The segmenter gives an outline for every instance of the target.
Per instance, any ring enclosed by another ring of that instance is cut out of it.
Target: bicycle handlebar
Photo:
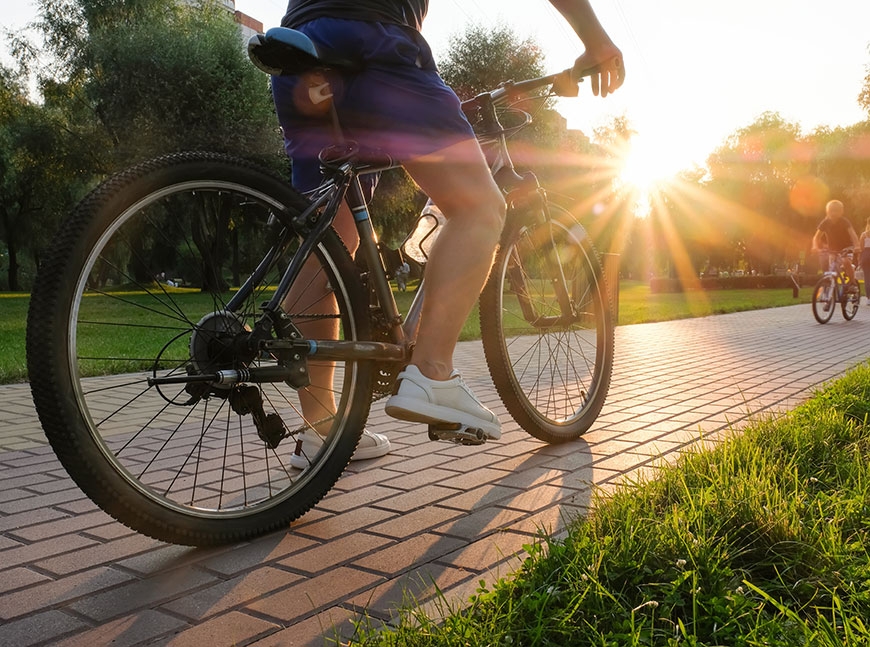
[[[573,69],[569,68],[561,72],[517,82],[509,81],[502,83],[498,88],[481,93],[471,99],[462,102],[463,110],[480,104],[486,100],[496,106],[501,106],[517,99],[526,93],[551,84],[553,93],[557,96],[576,97],[579,92],[578,84],[584,79],[574,78]]]

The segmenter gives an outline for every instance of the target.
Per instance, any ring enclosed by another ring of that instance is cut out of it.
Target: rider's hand
[[[573,69],[574,77],[590,76],[593,94],[605,97],[620,87],[625,79],[625,69],[621,51],[614,45],[610,43],[596,48],[588,48],[586,52],[576,59]]]

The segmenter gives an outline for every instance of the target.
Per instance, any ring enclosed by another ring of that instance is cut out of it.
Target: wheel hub
[[[251,330],[236,314],[228,311],[218,311],[205,315],[196,325],[190,339],[189,348],[192,368],[198,373],[213,373],[217,371],[244,368],[249,364],[254,355],[249,352],[240,352],[248,346],[244,343],[248,338]]]

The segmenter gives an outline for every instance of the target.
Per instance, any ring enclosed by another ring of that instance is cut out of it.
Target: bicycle
[[[83,199],[57,234],[40,267],[28,315],[27,356],[34,402],[50,445],[78,486],[104,511],[136,531],[173,544],[212,545],[243,540],[284,527],[314,506],[337,481],[353,454],[373,401],[390,393],[396,376],[411,358],[425,278],[406,317],[399,314],[360,187],[359,176],[397,166],[391,159],[362,159],[336,126],[337,143],[321,152],[325,182],[309,195],[301,195],[283,178],[235,156],[198,152],[173,154],[139,164],[106,180]],[[598,416],[609,386],[613,357],[613,322],[597,253],[577,217],[550,202],[533,174],[515,172],[499,114],[534,89],[576,96],[578,83],[566,72],[504,85],[464,103],[511,208],[489,280],[481,296],[480,321],[486,360],[499,395],[521,428],[547,443],[565,442],[581,436]],[[297,32],[277,28],[251,42],[252,59],[261,67],[298,71],[340,69],[346,63],[321,59],[309,40]],[[331,226],[342,199],[352,206],[360,239],[361,271]],[[300,470],[289,465],[304,429],[316,429],[324,442]],[[431,425],[430,436],[465,443],[483,442],[473,430]],[[307,332],[326,326],[332,334],[314,339]]]
[[[828,253],[828,269],[814,286],[812,300],[812,309],[815,319],[821,324],[827,323],[831,318],[838,302],[843,316],[847,321],[854,319],[859,309],[860,303],[860,288],[854,279],[850,280],[845,268],[845,263],[851,263],[853,248],[849,247],[837,253]]]

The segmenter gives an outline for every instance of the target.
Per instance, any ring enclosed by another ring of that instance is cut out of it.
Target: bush
[[[650,285],[651,293],[676,293],[694,289],[711,290],[742,289],[791,289],[794,284],[791,276],[761,275],[750,276],[708,277],[702,278],[688,287],[681,279],[675,279],[664,277],[654,277],[650,279]],[[798,273],[795,277],[801,286],[810,284],[811,278]]]

